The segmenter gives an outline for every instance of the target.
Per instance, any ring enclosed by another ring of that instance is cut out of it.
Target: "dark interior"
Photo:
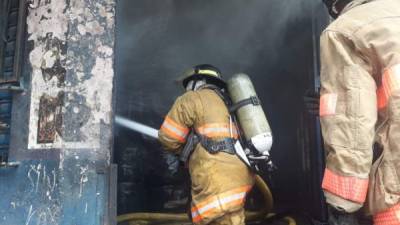
[[[116,114],[153,127],[158,129],[175,98],[184,92],[174,81],[186,69],[197,64],[210,63],[220,68],[225,79],[239,72],[247,73],[252,79],[270,123],[274,136],[274,144],[271,152],[273,161],[277,168],[273,173],[264,172],[263,177],[267,179],[274,195],[277,211],[288,211],[304,213],[318,219],[323,217],[319,184],[323,163],[322,151],[318,139],[317,120],[305,112],[302,97],[307,89],[314,89],[318,87],[318,35],[328,18],[321,2],[310,0],[217,0],[210,1],[193,0],[118,0],[117,12],[116,61]],[[188,175],[184,168],[180,167],[176,157],[163,151],[157,141],[133,131],[117,126],[116,131],[114,160],[118,165],[118,214],[133,212],[155,212],[184,211],[191,184]]]

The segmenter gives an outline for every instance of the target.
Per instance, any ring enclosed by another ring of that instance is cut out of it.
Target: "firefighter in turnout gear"
[[[331,224],[358,224],[348,217],[365,205],[367,210],[373,217],[375,225],[400,225],[400,0],[324,0],[332,16],[338,18],[321,34],[321,80],[320,117],[326,153],[326,168],[322,185],[332,219],[339,219]],[[374,142],[380,148],[379,157],[373,162],[373,148]],[[345,222],[339,222],[342,217]]]
[[[218,69],[210,65],[198,65],[188,71],[182,82],[186,92],[176,100],[166,117],[159,131],[159,139],[164,148],[168,151],[178,154],[182,153],[191,133],[195,133],[201,141],[195,144],[194,149],[187,162],[191,178],[191,192],[192,196],[191,215],[193,223],[202,225],[206,224],[243,225],[245,220],[244,207],[246,196],[254,184],[254,175],[242,161],[236,156],[233,144],[238,137],[238,132],[236,126],[232,121],[226,104],[223,95],[226,85],[222,78]]]

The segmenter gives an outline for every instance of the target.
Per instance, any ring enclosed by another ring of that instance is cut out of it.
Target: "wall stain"
[[[106,127],[111,128],[111,124],[113,73],[113,54],[114,10],[115,2],[108,0],[91,1],[87,0],[63,0],[46,3],[41,2],[39,7],[31,10],[28,20],[28,30],[29,36],[28,41],[32,41],[33,47],[29,57],[32,68],[32,89],[38,90],[31,93],[30,121],[28,145],[30,149],[57,148],[61,147],[84,148],[103,148],[100,137],[102,133],[100,127]],[[53,121],[52,114],[57,114],[57,119]],[[63,101],[59,98],[64,93]]]
[[[42,58],[41,69],[43,78],[46,82],[50,81],[53,77],[57,77],[58,81],[57,86],[61,87],[65,85],[66,73],[65,64],[66,59],[65,54],[66,54],[67,46],[66,42],[60,40],[56,37],[52,38],[54,37],[50,31],[46,36],[45,41],[45,52]]]
[[[52,97],[48,95],[44,94],[40,99],[39,110],[38,135],[38,143],[53,143],[56,138],[56,133],[61,134],[63,116],[62,111],[64,103],[64,92],[60,92],[57,97]]]

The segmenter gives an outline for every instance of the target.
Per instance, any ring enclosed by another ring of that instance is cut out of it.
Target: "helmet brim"
[[[222,88],[226,88],[226,82],[221,79],[217,77],[210,76],[206,77],[204,75],[194,74],[196,75],[189,76],[182,80],[182,84],[185,89],[186,87],[186,85],[192,80],[200,80],[205,78],[206,79],[212,83],[213,83],[219,87]]]

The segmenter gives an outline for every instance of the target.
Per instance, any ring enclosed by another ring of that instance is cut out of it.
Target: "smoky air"
[[[295,193],[290,190],[303,181],[294,180],[288,181],[285,177],[291,174],[300,172],[302,165],[294,158],[303,158],[298,147],[298,135],[303,111],[302,100],[303,92],[314,85],[315,66],[314,41],[319,38],[313,32],[320,28],[321,21],[315,21],[315,15],[325,10],[319,0],[130,0],[118,0],[117,7],[116,60],[115,64],[116,76],[116,114],[158,129],[177,96],[183,93],[183,89],[173,81],[185,70],[193,65],[208,63],[221,68],[224,78],[228,78],[235,73],[244,72],[251,77],[269,120],[274,136],[274,143],[272,154],[278,167],[283,168],[275,180],[276,184],[283,188],[278,192],[289,197]],[[183,175],[177,178],[171,175],[179,172],[173,156],[165,155],[158,144],[153,139],[117,126],[116,148],[116,159],[126,158],[124,154],[135,155],[142,159],[141,163],[152,162],[148,167],[130,162],[125,163],[135,170],[144,170],[143,174],[150,177],[160,171],[156,176],[161,177],[156,186],[163,190],[167,184],[184,185]],[[129,177],[122,177],[120,181],[128,186],[137,187],[136,192],[144,191],[148,181],[142,177],[137,178],[140,183],[132,183]],[[120,212],[135,208],[139,210],[148,209],[158,204],[163,205],[157,200],[153,200],[152,205],[120,206]]]

